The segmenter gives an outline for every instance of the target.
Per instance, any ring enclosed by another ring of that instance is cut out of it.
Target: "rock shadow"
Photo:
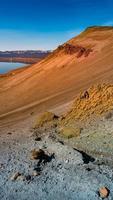
[[[75,148],[73,149],[76,150],[78,152],[82,154],[82,159],[83,157],[84,164],[88,164],[90,162],[94,162],[95,160],[95,158],[94,158],[83,151],[79,150]]]

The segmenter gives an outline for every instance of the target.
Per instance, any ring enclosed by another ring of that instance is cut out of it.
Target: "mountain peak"
[[[88,32],[91,31],[89,32],[96,31],[102,31],[113,30],[113,26],[89,26],[91,27],[87,27],[84,32]]]

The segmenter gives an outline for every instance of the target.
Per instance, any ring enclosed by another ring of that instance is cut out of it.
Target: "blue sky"
[[[0,0],[0,50],[31,49],[52,49],[56,48],[59,44],[64,42],[72,37],[76,35],[84,29],[89,26],[96,25],[113,25],[113,0]]]

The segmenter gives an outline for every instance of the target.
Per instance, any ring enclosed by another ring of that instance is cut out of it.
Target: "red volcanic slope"
[[[3,77],[0,77],[0,118],[7,116],[12,116],[10,115],[14,113],[18,113],[18,116],[23,114],[27,114],[31,112],[38,112],[62,105],[70,101],[74,98],[77,93],[95,83],[106,82],[113,82],[113,27],[93,27],[86,29],[83,33],[60,46],[50,55],[44,59],[40,62],[29,67],[19,71],[15,71]]]

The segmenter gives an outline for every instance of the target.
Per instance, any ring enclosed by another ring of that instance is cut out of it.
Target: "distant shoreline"
[[[31,50],[27,51],[4,51],[6,52],[0,51],[0,62],[18,62],[28,64],[33,64],[38,62],[42,59],[49,55],[50,53],[50,51],[42,51],[38,50],[36,51]]]
[[[38,62],[43,58],[28,58],[14,57],[13,58],[7,57],[0,57],[0,62],[13,62],[18,63],[16,62],[28,64],[33,64]]]

